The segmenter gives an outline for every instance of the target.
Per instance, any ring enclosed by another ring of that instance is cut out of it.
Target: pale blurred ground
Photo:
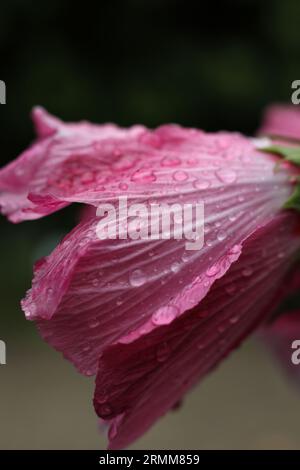
[[[300,411],[299,402],[300,392],[287,381],[273,359],[258,341],[252,339],[232,355],[211,375],[186,398],[183,406],[179,411],[170,413],[157,424],[142,438],[131,447],[135,449],[300,449]],[[15,337],[11,334],[5,338],[7,345],[7,366],[0,366],[0,449],[105,449],[106,438],[98,432],[96,418],[92,407],[93,381],[80,376],[71,365],[33,334]],[[33,330],[34,326],[29,323],[29,328]]]

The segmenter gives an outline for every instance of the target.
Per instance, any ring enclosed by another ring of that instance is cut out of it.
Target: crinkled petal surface
[[[167,325],[163,325],[147,334],[130,342],[122,340],[106,349],[100,358],[94,402],[96,413],[110,423],[110,449],[117,449],[126,447],[141,435],[161,416],[174,406],[188,390],[234,348],[268,315],[279,287],[291,266],[291,258],[299,247],[299,239],[295,233],[296,223],[294,218],[287,215],[275,220],[251,236],[244,242],[242,253],[237,262],[233,263],[224,276],[215,282],[208,294],[198,305]]]
[[[101,202],[115,199],[122,194],[126,195],[132,200],[159,199],[164,202],[178,201],[178,196],[191,202],[200,196],[207,194],[231,203],[235,195],[244,200],[244,206],[247,207],[249,196],[266,186],[279,184],[279,190],[284,189],[282,184],[287,177],[287,171],[280,171],[274,176],[274,164],[279,160],[275,156],[263,154],[257,151],[252,141],[237,134],[223,132],[212,134],[193,129],[185,129],[175,125],[167,125],[151,131],[141,126],[135,126],[129,129],[122,129],[110,124],[101,126],[83,122],[78,124],[66,124],[50,115],[40,107],[32,112],[38,134],[38,140],[15,161],[0,171],[0,204],[2,211],[13,222],[38,218],[53,212],[72,202],[81,202],[97,205]]]
[[[96,125],[84,122],[76,124],[66,124],[47,113],[44,109],[38,107],[33,110],[33,118],[38,138],[29,149],[22,153],[18,159],[9,164],[0,171],[0,203],[1,211],[13,222],[39,218],[64,207],[70,203],[56,194],[72,194],[75,190],[80,191],[92,182],[95,189],[101,186],[107,175],[112,173],[108,169],[111,156],[117,143],[129,139],[132,143],[145,129],[141,126],[136,126],[125,130],[111,124],[101,125]]]

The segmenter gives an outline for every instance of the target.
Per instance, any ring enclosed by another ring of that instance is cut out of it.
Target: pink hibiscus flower
[[[275,104],[267,108],[264,113],[262,125],[260,129],[259,133],[263,135],[268,135],[277,138],[293,140],[298,141],[300,140],[300,111],[298,107],[294,105]]]
[[[299,372],[296,363],[293,363],[292,356],[297,359],[297,343],[300,347],[300,312],[296,304],[295,298],[299,292],[300,286],[300,272],[298,269],[286,288],[285,297],[290,298],[293,309],[288,311],[284,314],[281,313],[267,328],[263,330],[262,337],[267,343],[278,358],[284,369],[288,373],[291,378],[299,384]],[[259,134],[274,137],[276,141],[282,143],[288,143],[295,151],[290,155],[296,163],[300,161],[300,153],[298,143],[300,140],[300,111],[298,107],[294,105],[277,104],[267,108],[264,113],[262,125]],[[298,200],[298,192],[296,196]]]
[[[97,376],[94,403],[97,414],[109,424],[110,449],[127,447],[182,398],[186,392],[213,368],[251,332],[268,318],[283,294],[281,287],[289,277],[300,247],[299,216],[296,211],[282,208],[291,199],[299,173],[297,166],[272,153],[258,150],[260,142],[246,138],[239,134],[223,132],[211,134],[174,125],[166,125],[152,131],[138,125],[127,130],[111,125],[98,126],[86,123],[65,124],[38,108],[33,114],[39,138],[26,152],[0,172],[0,204],[4,213],[14,222],[41,217],[76,201],[95,207],[49,256],[36,264],[32,287],[22,303],[26,317],[36,322],[43,338],[72,362],[82,374]],[[96,230],[99,220],[95,213],[97,205],[108,201],[118,209],[117,202],[120,195],[126,195],[132,202],[188,203],[205,202],[205,244],[201,250],[186,251],[185,240],[99,239]]]

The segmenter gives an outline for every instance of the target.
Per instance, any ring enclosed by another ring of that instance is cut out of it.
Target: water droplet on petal
[[[206,244],[209,248],[210,247],[213,245],[213,240],[212,239],[208,239],[206,242]]]
[[[98,325],[99,327],[100,322],[96,320],[94,320],[89,323],[89,327],[92,329],[97,327]]]
[[[222,241],[226,239],[227,238],[227,234],[224,230],[220,230],[217,234],[217,239],[220,241]]]
[[[193,252],[191,251],[184,251],[184,252],[181,259],[183,259],[181,260],[185,263],[189,261],[193,255]]]
[[[209,188],[210,184],[211,183],[207,180],[195,180],[193,184],[194,188],[200,190],[204,190],[208,188]]]
[[[237,178],[237,175],[235,171],[230,169],[224,168],[216,171],[216,175],[220,181],[226,184],[231,184],[235,182]]]
[[[184,171],[177,171],[173,173],[173,179],[176,181],[182,182],[187,180],[188,178],[188,174]]]
[[[180,159],[176,157],[164,157],[161,163],[162,166],[167,167],[172,167],[180,165]]]
[[[119,152],[115,155],[120,157],[117,161],[113,162],[112,167],[115,170],[120,171],[124,171],[130,169],[134,166],[136,162],[136,158],[130,155],[121,155],[121,152]]]
[[[138,287],[143,285],[146,281],[146,277],[144,273],[139,269],[137,269],[133,271],[132,272],[130,275],[130,283],[132,287]]]
[[[154,148],[159,148],[161,145],[161,140],[160,136],[156,135],[153,131],[144,131],[146,132],[139,137],[139,141],[144,144],[150,146]]]
[[[237,215],[235,214],[231,214],[228,218],[230,222],[233,222],[237,220]]]
[[[168,306],[160,308],[159,310],[152,315],[152,320],[153,324],[158,325],[166,325],[171,323],[176,317],[178,313],[178,308],[172,305],[168,305]]]
[[[252,275],[253,273],[253,269],[250,267],[245,268],[242,272],[243,276],[248,277]]]
[[[180,268],[180,264],[176,262],[172,264],[171,266],[171,270],[174,274],[175,273],[179,272]]]
[[[240,317],[238,316],[234,316],[230,318],[229,322],[232,324],[234,324],[238,322]]]
[[[156,177],[154,173],[151,171],[143,169],[139,169],[141,170],[137,170],[131,177],[131,180],[135,182],[139,182],[148,183],[156,181]]]

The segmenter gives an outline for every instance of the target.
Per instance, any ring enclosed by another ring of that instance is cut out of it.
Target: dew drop
[[[156,177],[154,173],[153,172],[148,170],[140,169],[141,170],[137,170],[131,177],[131,180],[135,182],[141,182],[148,183],[156,181]]]
[[[239,316],[234,316],[230,318],[229,322],[232,324],[234,324],[238,322],[239,320]]]
[[[97,327],[98,325],[99,327],[100,322],[96,320],[94,320],[89,323],[89,327],[92,329]]]
[[[176,157],[166,157],[162,159],[161,166],[166,167],[174,167],[180,165],[180,159]]]
[[[242,272],[243,276],[248,277],[252,275],[253,273],[253,269],[250,267],[245,268]]]
[[[214,239],[213,238],[209,238],[211,239],[206,240],[206,244],[208,247],[212,247],[214,243]]]
[[[200,190],[204,190],[210,187],[210,182],[207,180],[195,180],[193,184],[194,188]]]
[[[142,271],[139,269],[137,269],[131,272],[133,273],[130,274],[130,278],[129,280],[132,287],[138,287],[143,285],[146,281],[146,277]]]
[[[177,307],[176,307],[172,305],[168,305],[168,306],[160,308],[159,310],[152,315],[152,320],[153,324],[158,325],[165,325],[169,324],[176,318],[178,311]]]
[[[217,234],[217,238],[219,241],[223,241],[227,238],[227,234],[224,230],[220,230]]]
[[[175,181],[182,182],[187,180],[188,178],[188,174],[184,171],[177,171],[173,173],[173,178]]]
[[[129,155],[120,156],[122,155],[119,152],[120,157],[117,161],[112,164],[112,168],[115,170],[120,171],[124,171],[133,168],[136,162],[136,158]]]
[[[182,258],[181,258],[184,263],[188,262],[191,258],[193,253],[191,252],[193,251],[184,251],[183,256],[182,254]]]
[[[228,217],[228,218],[230,222],[235,222],[237,219],[237,215],[235,214],[233,214]]]
[[[179,272],[180,268],[180,264],[175,262],[175,264],[174,262],[171,266],[171,270],[174,274],[175,273]]]
[[[223,168],[216,171],[216,175],[220,181],[226,184],[231,184],[235,182],[237,178],[237,175],[235,171],[230,169]]]

